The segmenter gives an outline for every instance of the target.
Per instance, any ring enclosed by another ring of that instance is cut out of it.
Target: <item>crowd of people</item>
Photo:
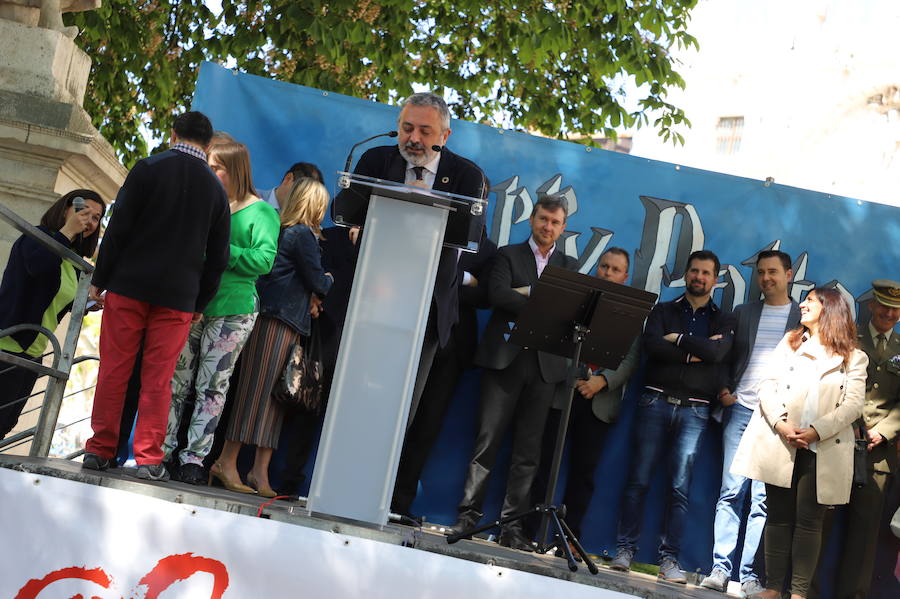
[[[711,419],[720,421],[724,456],[710,573],[699,586],[722,591],[737,576],[743,596],[773,599],[788,591],[793,599],[819,596],[814,575],[831,526],[831,506],[850,504],[846,564],[836,574],[837,597],[865,597],[872,574],[874,546],[888,488],[897,467],[900,426],[900,282],[874,280],[869,321],[858,332],[847,304],[836,289],[814,288],[800,304],[789,296],[792,257],[776,249],[758,253],[755,273],[762,297],[728,313],[711,299],[722,265],[713,251],[695,251],[684,266],[684,295],[655,305],[618,369],[592,367],[574,384],[568,474],[563,496],[569,525],[578,536],[590,504],[604,440],[618,416],[625,389],[641,360],[645,365],[636,419],[640,424],[620,508],[613,570],[629,571],[637,550],[651,477],[664,465],[667,473],[666,510],[658,548],[659,580],[686,583],[679,561],[694,463]],[[286,409],[271,396],[292,346],[308,343],[315,326],[321,338],[327,397],[364,228],[321,228],[330,198],[317,168],[310,163],[294,163],[276,188],[262,194],[253,186],[247,146],[214,130],[205,115],[189,111],[175,119],[170,149],[136,163],[119,193],[98,255],[89,298],[103,309],[99,376],[83,467],[99,471],[116,465],[117,444],[131,433],[121,418],[130,376],[140,378],[132,445],[138,479],[205,484],[216,479],[229,490],[269,497],[297,494],[321,414]],[[512,452],[500,518],[521,513],[542,500],[572,368],[564,358],[509,342],[509,334],[546,265],[574,270],[577,262],[556,244],[566,227],[569,208],[563,194],[539,196],[529,217],[529,238],[498,249],[484,233],[477,253],[442,250],[391,508],[409,523],[420,478],[463,370],[481,368],[477,431],[452,533],[464,533],[482,522],[485,497],[503,439],[511,432]],[[440,96],[420,92],[405,99],[398,117],[398,144],[370,149],[358,160],[357,174],[476,197],[486,197],[489,184],[478,166],[444,147],[451,133],[449,110]],[[53,329],[74,297],[74,272],[25,237],[16,242],[0,288],[0,328],[29,321]],[[86,257],[94,255],[104,203],[92,191],[78,190],[60,198],[42,219],[41,229]],[[631,256],[614,246],[600,256],[596,277],[627,285]],[[0,339],[0,349],[33,360],[42,354],[47,339],[29,330]],[[500,545],[533,552],[534,530],[519,519],[500,528]],[[853,487],[854,437],[868,439],[868,484]],[[18,369],[0,384],[0,406],[35,383]],[[364,219],[367,195],[351,187],[334,200]],[[281,439],[287,456],[277,492],[270,483],[270,460]],[[256,448],[252,468],[242,478],[237,457],[245,444]],[[19,412],[0,410],[0,437],[11,429]],[[476,310],[492,310],[479,340]],[[765,573],[756,567],[760,547],[765,555]],[[72,206],[75,196],[88,200],[83,210]]]

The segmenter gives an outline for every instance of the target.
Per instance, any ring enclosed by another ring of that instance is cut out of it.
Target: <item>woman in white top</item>
[[[814,289],[801,304],[800,327],[786,334],[773,353],[770,375],[760,382],[758,393],[760,402],[742,439],[731,468],[733,473],[766,483],[768,516],[764,539],[767,582],[767,590],[752,596],[761,599],[779,599],[788,582],[792,599],[805,598],[818,560],[823,519],[828,506],[848,503],[852,484],[854,435],[851,424],[862,415],[868,358],[856,345],[856,328],[847,304],[838,291],[831,289]]]

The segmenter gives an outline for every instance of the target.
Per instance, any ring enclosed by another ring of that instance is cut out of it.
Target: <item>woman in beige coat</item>
[[[788,581],[792,599],[805,599],[817,563],[821,542],[822,524],[827,506],[848,503],[852,484],[854,438],[852,424],[863,412],[867,358],[856,346],[856,329],[848,306],[837,290],[817,289],[810,292],[801,306],[801,326],[785,335],[773,354],[770,377],[761,381],[758,392],[760,403],[742,439],[731,467],[733,473],[766,483],[768,516],[764,539],[767,580],[767,590],[752,596],[759,599],[778,599]]]

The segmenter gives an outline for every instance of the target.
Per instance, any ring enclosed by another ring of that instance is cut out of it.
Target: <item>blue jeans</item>
[[[741,524],[744,517],[748,492],[750,499],[750,511],[747,521],[743,548],[741,553],[739,574],[741,582],[760,578],[754,570],[754,561],[766,521],[767,513],[765,484],[759,481],[753,481],[742,476],[730,474],[729,470],[742,436],[754,412],[738,403],[726,408],[723,432],[723,470],[720,494],[716,507],[714,526],[713,568],[720,568],[730,575],[733,570],[732,555],[735,551]]]
[[[646,389],[638,401],[635,437],[640,440],[636,448],[623,498],[617,538],[617,549],[635,552],[640,534],[646,494],[654,470],[666,454],[669,477],[669,497],[667,502],[665,522],[659,546],[659,561],[668,558],[677,560],[686,517],[692,470],[702,433],[706,428],[709,417],[709,406],[678,406],[667,403],[665,394]]]

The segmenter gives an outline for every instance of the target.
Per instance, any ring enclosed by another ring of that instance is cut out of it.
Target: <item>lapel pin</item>
[[[449,182],[449,177],[445,176],[443,178],[442,176],[441,182],[445,184]]]

